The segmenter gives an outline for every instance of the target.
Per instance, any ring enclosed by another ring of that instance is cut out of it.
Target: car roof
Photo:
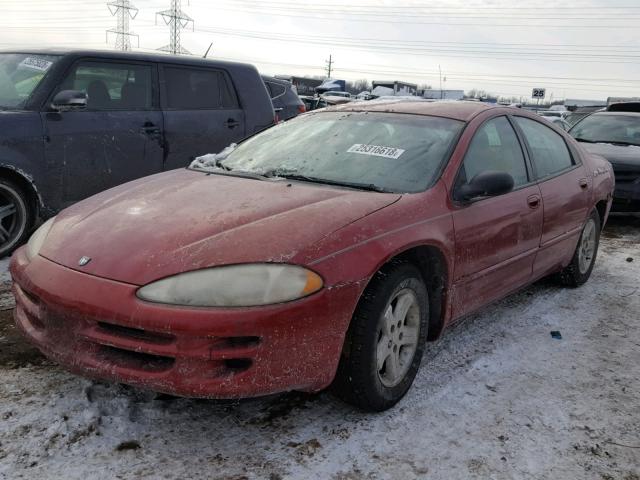
[[[496,106],[480,102],[458,101],[438,101],[432,102],[424,100],[418,100],[410,101],[404,99],[400,100],[369,101],[353,102],[329,109],[335,111],[350,111],[373,112],[398,113],[445,117],[462,121],[469,121],[478,114],[489,109],[498,108],[510,109],[511,107]],[[513,108],[513,110],[522,110]]]
[[[43,49],[25,48],[0,49],[1,54],[18,53],[40,55],[55,55],[79,57],[96,57],[108,59],[123,60],[146,61],[206,66],[214,64],[219,66],[238,67],[245,67],[250,65],[244,63],[224,61],[213,59],[205,59],[201,57],[182,55],[173,55],[159,52],[155,53],[92,49],[52,48]]]

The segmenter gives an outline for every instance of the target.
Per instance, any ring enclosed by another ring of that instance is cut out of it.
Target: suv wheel
[[[404,396],[410,387],[418,371],[427,338],[429,312],[428,293],[419,271],[414,266],[404,263],[397,263],[386,267],[376,274],[362,297],[351,322],[333,388],[336,394],[349,403],[368,411],[380,411],[390,408]]]
[[[29,204],[26,196],[22,189],[13,182],[5,179],[0,179],[0,258],[9,254],[26,239],[33,224],[33,213],[29,207]]]

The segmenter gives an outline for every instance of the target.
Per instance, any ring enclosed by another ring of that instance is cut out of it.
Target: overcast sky
[[[195,20],[195,32],[190,27],[182,31],[182,47],[201,56],[213,41],[211,57],[251,62],[266,74],[323,75],[329,54],[335,60],[333,78],[380,80],[402,80],[439,87],[442,71],[443,88],[468,90],[478,88],[499,95],[530,97],[533,87],[546,87],[548,98],[605,99],[610,96],[640,96],[640,0],[569,0],[565,2],[498,0],[449,1],[303,0],[292,1],[282,0],[182,0],[182,9]],[[109,35],[107,44],[105,30],[116,27],[116,18],[110,15],[106,0],[1,0],[0,48],[9,49],[21,46],[72,46],[82,48],[114,48],[115,35]],[[140,50],[153,50],[169,43],[169,30],[154,13],[169,8],[170,0],[130,0],[139,10],[129,29],[139,35]]]

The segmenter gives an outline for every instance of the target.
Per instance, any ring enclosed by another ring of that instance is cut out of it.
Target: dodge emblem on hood
[[[91,260],[91,257],[83,256],[79,259],[78,264],[80,266],[84,266],[88,264]]]

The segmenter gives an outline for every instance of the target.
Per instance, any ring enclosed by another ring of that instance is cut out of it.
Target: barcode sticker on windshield
[[[349,153],[355,153],[382,157],[396,159],[400,157],[405,151],[405,150],[393,147],[381,146],[377,145],[359,144],[354,144],[346,151]]]
[[[35,70],[41,71],[45,71],[49,69],[53,62],[47,60],[42,58],[34,57],[26,57],[19,65],[20,67],[29,68]]]

